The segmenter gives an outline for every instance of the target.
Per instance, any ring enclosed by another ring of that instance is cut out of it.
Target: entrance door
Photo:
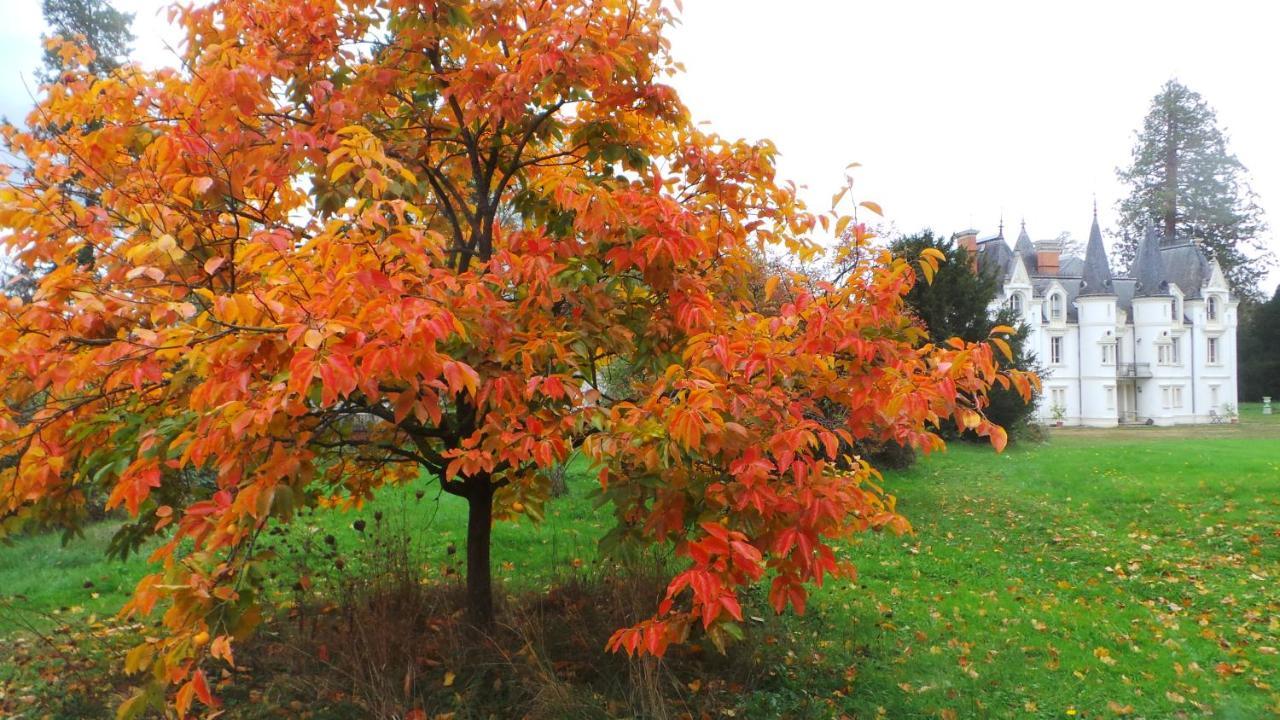
[[[1120,417],[1120,422],[1137,422],[1137,411],[1135,385],[1131,383],[1122,384],[1120,395],[1121,399],[1121,403],[1124,409]]]

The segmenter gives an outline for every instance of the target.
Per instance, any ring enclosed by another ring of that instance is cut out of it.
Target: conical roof
[[[1095,213],[1086,250],[1083,271],[1083,284],[1080,292],[1080,296],[1114,295],[1113,281],[1097,218]]]
[[[1161,248],[1161,239],[1154,226],[1148,224],[1145,237],[1139,244],[1132,274],[1137,282],[1135,292],[1135,297],[1144,297],[1168,295],[1168,286]]]
[[[1025,221],[1021,225],[1021,229],[1013,250],[1023,258],[1024,264],[1029,272],[1035,272],[1038,268],[1038,257],[1034,246],[1026,230]]]

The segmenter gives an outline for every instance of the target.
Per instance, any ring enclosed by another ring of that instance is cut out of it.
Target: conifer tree
[[[1263,238],[1266,227],[1261,208],[1247,181],[1246,168],[1229,150],[1225,133],[1219,128],[1215,112],[1198,93],[1171,79],[1152,100],[1151,107],[1138,134],[1129,166],[1116,169],[1118,177],[1131,191],[1119,204],[1120,238],[1117,248],[1121,264],[1132,265],[1138,242],[1148,222],[1161,230],[1166,242],[1196,240],[1218,260],[1234,292],[1241,297],[1261,299],[1258,285],[1271,263]]]
[[[106,0],[43,0],[42,11],[51,32],[46,37],[61,37],[69,40],[83,36],[85,44],[93,50],[95,55],[88,68],[92,74],[102,76],[118,68],[131,51],[131,46],[135,38],[131,30],[132,14],[119,12]],[[46,82],[55,82],[64,73],[66,61],[55,47],[45,47],[41,79]]]
[[[1280,398],[1280,286],[1268,302],[1242,304],[1238,341],[1239,399],[1246,401],[1259,401],[1265,396]]]
[[[905,296],[905,304],[929,330],[928,341],[941,344],[954,337],[968,342],[990,336],[994,328],[1002,326],[1015,328],[1016,332],[1007,338],[1012,357],[999,359],[1006,367],[1038,373],[1034,354],[1024,346],[1030,328],[1007,306],[994,313],[990,310],[999,292],[998,280],[993,272],[978,271],[968,250],[929,230],[895,238],[890,249],[894,255],[915,262],[928,248],[940,252],[945,258],[930,283],[917,283]],[[1027,424],[1035,406],[1013,389],[995,387],[990,393],[991,404],[986,414],[1012,434]]]

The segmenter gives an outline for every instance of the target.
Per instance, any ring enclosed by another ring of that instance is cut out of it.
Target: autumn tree
[[[1225,133],[1218,126],[1216,114],[1200,95],[1175,80],[1168,81],[1155,96],[1136,140],[1129,165],[1116,169],[1119,180],[1129,188],[1129,195],[1119,202],[1120,236],[1117,247],[1121,263],[1132,266],[1138,245],[1149,224],[1159,229],[1166,240],[1200,241],[1220,264],[1234,293],[1243,298],[1262,299],[1258,285],[1272,261],[1263,236],[1266,226],[1261,209],[1247,181],[1246,168],[1229,149]]]
[[[207,676],[259,622],[264,553],[255,539],[305,506],[360,505],[379,488],[427,476],[468,505],[466,610],[480,625],[494,618],[488,546],[494,521],[537,510],[549,492],[548,471],[579,446],[593,461],[624,540],[670,544],[685,563],[652,617],[613,636],[612,649],[657,654],[698,628],[721,641],[742,618],[738,589],[766,579],[774,608],[804,610],[807,585],[850,570],[835,557],[831,540],[861,529],[907,526],[865,462],[836,463],[842,441],[874,436],[933,450],[944,421],[975,429],[1003,447],[1004,433],[981,414],[992,383],[1028,388],[1027,376],[999,372],[992,344],[960,342],[920,347],[921,330],[902,305],[918,274],[937,271],[937,256],[913,265],[868,250],[866,229],[835,212],[811,215],[775,176],[772,145],[729,141],[698,129],[664,78],[675,71],[663,32],[673,18],[660,0],[342,0],[219,0],[176,12],[187,33],[182,69],[125,69],[95,77],[91,52],[62,47],[73,66],[45,91],[35,113],[72,129],[56,138],[8,129],[5,139],[22,162],[0,193],[0,228],[25,263],[52,263],[30,302],[9,296],[0,315],[0,447],[18,460],[0,472],[0,528],[81,523],[86,493],[102,491],[129,513],[126,542],[163,538],[124,613],[144,617],[163,604],[165,634],[128,654],[126,670],[149,669],[154,682],[121,710],[126,717],[162,700],[170,684],[179,714],[214,703]],[[840,283],[795,275],[750,283],[766,250],[812,256],[819,248],[806,237],[818,222],[847,237],[858,261]],[[843,427],[825,428],[808,413],[820,401],[847,408]],[[622,394],[609,394],[602,379],[618,361],[631,368]],[[99,200],[90,206],[62,189],[71,177]],[[95,249],[94,267],[66,261],[86,242]]]
[[[105,76],[121,66],[129,54],[135,38],[131,29],[133,14],[119,12],[108,0],[42,0],[42,13],[51,33],[45,36],[46,40],[57,38],[70,39],[79,38],[95,52],[87,70],[94,75]],[[71,67],[73,55],[63,55],[60,45],[50,43],[45,49],[40,77],[47,82],[57,81],[63,72]]]
[[[1007,335],[1009,356],[999,358],[1003,366],[1029,372],[1037,370],[1036,360],[1025,344],[1030,328],[1007,306],[994,311],[999,293],[999,280],[993,272],[979,270],[974,255],[954,241],[927,229],[895,238],[889,246],[894,255],[914,262],[926,251],[930,249],[942,254],[944,260],[931,282],[915,284],[905,297],[906,306],[924,325],[933,341],[941,343],[954,336],[970,343],[989,337],[995,327],[1008,326],[1016,331]],[[1025,427],[1035,408],[1014,389],[996,387],[990,393],[986,416],[1007,430]]]
[[[119,68],[129,51],[134,38],[130,29],[133,15],[118,12],[106,0],[43,0],[42,11],[51,34],[43,36],[46,44],[42,67],[38,74],[46,82],[53,82],[59,79],[74,55],[65,56],[58,51],[64,46],[57,39],[76,38],[82,42],[95,53],[89,70],[95,75],[104,76]],[[0,283],[8,293],[30,298],[35,289],[37,278],[50,267],[27,266],[5,257],[0,264]],[[47,133],[61,133],[63,129],[40,118],[32,118],[33,126]]]

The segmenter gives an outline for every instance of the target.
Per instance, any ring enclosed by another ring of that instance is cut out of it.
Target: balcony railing
[[[1122,378],[1150,378],[1152,375],[1150,363],[1119,363],[1117,366],[1117,377]]]

